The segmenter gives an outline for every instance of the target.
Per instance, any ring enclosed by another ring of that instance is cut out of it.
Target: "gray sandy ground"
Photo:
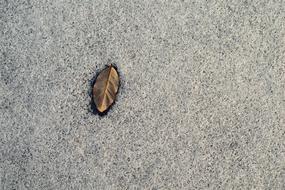
[[[285,189],[285,18],[285,1],[261,0],[225,1],[199,0],[194,1],[110,0],[88,0],[84,1],[50,0],[42,1],[0,0],[0,159],[0,190],[21,189],[154,189]],[[117,102],[107,116],[102,118],[90,112],[90,81],[96,72],[109,63],[116,63],[122,78],[122,84]]]

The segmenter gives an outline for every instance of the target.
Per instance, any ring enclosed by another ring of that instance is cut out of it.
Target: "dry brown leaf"
[[[118,91],[119,85],[119,77],[118,73],[115,68],[111,65],[110,65],[99,74],[94,85],[93,90],[93,99],[98,111],[102,113],[103,112],[107,110],[114,102]]]

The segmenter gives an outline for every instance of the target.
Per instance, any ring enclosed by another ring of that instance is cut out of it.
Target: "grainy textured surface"
[[[162,189],[285,189],[285,4],[285,0],[209,1],[200,0],[194,1],[154,1],[148,0],[126,1],[117,0],[93,1],[34,1],[0,0],[0,123],[0,190],[21,189]],[[122,85],[117,102],[106,117],[101,118],[89,112],[89,102],[90,82],[96,71],[103,68],[108,62],[116,63],[122,76]]]

